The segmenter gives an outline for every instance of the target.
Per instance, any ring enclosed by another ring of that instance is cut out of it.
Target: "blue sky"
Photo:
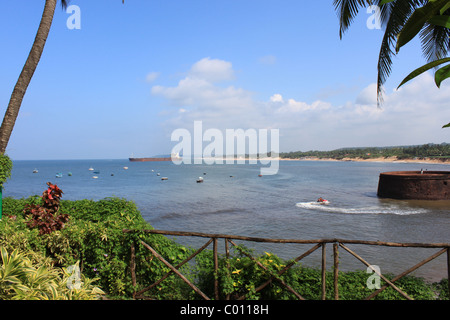
[[[69,3],[80,8],[81,29],[69,29],[65,23],[73,16],[57,7],[52,27],[43,55],[24,99],[7,151],[12,159],[97,159],[168,154],[176,143],[170,140],[171,133],[178,128],[191,129],[195,120],[202,120],[204,128],[231,129],[280,129],[280,151],[328,150],[342,147],[365,146],[382,146],[448,142],[449,129],[441,129],[450,119],[448,84],[444,82],[441,89],[437,89],[430,74],[425,74],[397,91],[396,87],[409,72],[425,63],[417,40],[407,45],[394,60],[393,70],[386,85],[385,103],[380,110],[375,105],[376,64],[383,31],[366,27],[372,14],[362,11],[342,40],[339,36],[339,24],[331,0],[310,1],[236,0],[166,0],[126,0],[124,5],[120,0],[73,0]],[[3,116],[13,88],[33,42],[45,1],[6,1],[0,13],[0,39],[2,46],[0,53],[0,109]]]

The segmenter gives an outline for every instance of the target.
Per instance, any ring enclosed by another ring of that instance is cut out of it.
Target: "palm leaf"
[[[444,15],[437,15],[433,17],[427,21],[431,24],[444,27],[446,28],[450,28],[450,16]]]
[[[396,47],[397,54],[401,47],[408,43],[412,39],[417,35],[424,26],[426,22],[439,13],[442,8],[448,4],[448,0],[436,0],[428,3],[422,7],[415,10],[408,19],[398,36]]]
[[[441,59],[428,63],[425,65],[415,70],[408,75],[400,84],[397,89],[401,87],[402,85],[428,70],[433,68],[444,63],[449,62],[450,62],[450,58],[443,58],[445,59]]]
[[[341,40],[343,35],[355,18],[359,11],[361,7],[369,6],[374,4],[375,0],[333,0],[333,4],[338,15],[340,23],[340,28],[339,33]]]
[[[448,65],[441,68],[435,72],[435,82],[438,88],[440,88],[441,82],[446,79],[450,77],[450,65]]]
[[[446,57],[449,51],[450,47],[450,29],[441,26],[437,26],[429,23],[426,23],[423,29],[421,30],[420,35],[422,50],[423,53],[428,62],[430,62]]]
[[[392,58],[395,54],[394,48],[398,33],[399,33],[414,9],[421,5],[426,0],[396,0],[398,1],[388,3],[383,5],[382,8],[389,6],[390,13],[388,21],[386,23],[385,30],[380,49],[377,68],[378,72],[377,81],[377,99],[378,105],[383,104],[383,92],[384,94],[383,85],[391,72]]]

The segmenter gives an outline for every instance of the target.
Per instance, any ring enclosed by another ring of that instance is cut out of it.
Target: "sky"
[[[290,0],[125,0],[71,0],[76,10],[67,12],[58,5],[42,57],[27,91],[6,152],[14,160],[53,159],[119,159],[169,154],[177,142],[170,140],[174,130],[182,128],[192,130],[195,121],[202,121],[203,129],[217,129],[223,133],[227,129],[279,129],[279,152],[338,149],[346,147],[391,146],[449,142],[450,129],[441,128],[450,121],[450,83],[443,82],[440,89],[436,87],[432,73],[426,73],[397,90],[398,84],[413,70],[425,63],[417,39],[405,46],[393,60],[392,72],[385,85],[384,104],[378,108],[376,102],[377,59],[384,30],[373,28],[373,13],[362,10],[342,39],[339,35],[339,21],[331,0],[308,1]],[[44,6],[44,1],[4,1],[0,13],[0,111],[3,115],[18,77],[34,40]]]

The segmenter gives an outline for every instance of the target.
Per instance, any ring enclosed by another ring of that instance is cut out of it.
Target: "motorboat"
[[[317,204],[322,205],[328,205],[329,203],[329,201],[320,197],[316,202]]]
[[[61,178],[62,177],[62,173],[57,173],[56,176],[56,178]]]
[[[203,178],[204,177],[199,177],[196,182],[198,183],[202,183],[204,181]]]
[[[162,177],[161,180],[168,180],[168,178],[166,177]]]
[[[38,173],[38,171],[39,170],[35,169],[34,168],[33,173]]]

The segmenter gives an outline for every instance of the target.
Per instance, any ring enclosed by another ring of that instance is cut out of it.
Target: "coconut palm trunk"
[[[14,127],[25,93],[39,62],[50,30],[56,6],[57,0],[46,0],[44,9],[38,30],[33,44],[27,59],[18,79],[10,98],[8,106],[4,116],[2,124],[0,128],[0,154],[4,154]]]

